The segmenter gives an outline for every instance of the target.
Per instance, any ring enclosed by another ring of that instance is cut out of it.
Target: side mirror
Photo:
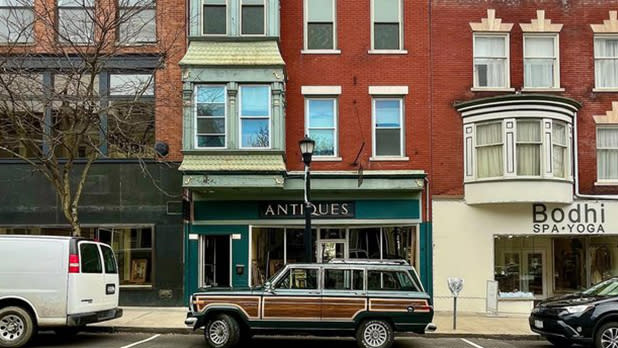
[[[270,292],[270,293],[274,292],[273,286],[272,286],[271,282],[267,281],[264,285],[264,288],[266,292]]]

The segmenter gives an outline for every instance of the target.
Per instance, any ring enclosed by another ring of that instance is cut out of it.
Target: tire
[[[214,348],[230,348],[236,346],[240,339],[240,326],[236,319],[229,315],[225,314],[219,314],[209,319],[206,324],[204,330],[204,335],[207,347]]]
[[[608,322],[603,325],[595,332],[594,341],[594,348],[606,348],[613,346],[610,344],[604,344],[605,339],[611,339],[618,340],[618,322]]]
[[[23,347],[31,338],[35,330],[33,317],[28,311],[21,307],[15,306],[0,308],[0,347],[5,348]]]
[[[569,341],[563,338],[557,337],[545,337],[546,340],[556,347],[563,348],[567,348],[572,346],[572,342]]]
[[[356,334],[356,338],[359,348],[388,348],[392,346],[394,339],[394,333],[391,325],[387,321],[375,319],[376,320],[368,320],[363,322],[358,328]]]

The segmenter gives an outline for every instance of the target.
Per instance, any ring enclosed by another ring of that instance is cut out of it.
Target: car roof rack
[[[346,259],[336,258],[328,261],[329,264],[363,264],[386,265],[410,265],[407,261],[403,259],[389,259],[385,260],[373,259]]]

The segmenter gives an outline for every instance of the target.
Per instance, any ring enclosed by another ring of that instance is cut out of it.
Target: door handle
[[[92,304],[93,303],[93,299],[82,299],[81,302]]]
[[[308,294],[317,295],[321,294],[320,293],[319,291],[309,291]]]

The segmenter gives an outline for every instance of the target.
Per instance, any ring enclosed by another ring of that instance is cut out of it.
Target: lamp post
[[[304,164],[304,174],[305,185],[304,194],[304,201],[305,209],[304,207],[305,225],[304,241],[305,249],[305,262],[312,262],[312,244],[311,217],[312,209],[310,201],[310,166],[315,145],[315,141],[305,135],[303,139],[299,142],[300,150]]]

